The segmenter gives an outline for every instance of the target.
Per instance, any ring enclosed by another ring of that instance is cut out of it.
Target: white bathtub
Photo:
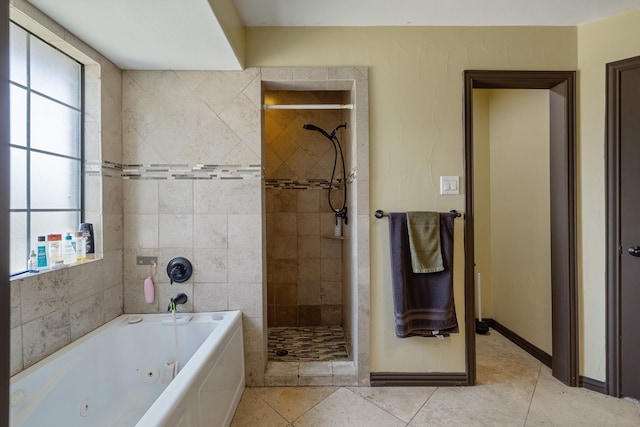
[[[177,314],[177,327],[173,324],[171,314],[123,315],[11,378],[10,389],[10,426],[130,426],[149,427],[226,426],[230,424],[244,388],[244,369],[242,320],[240,311]],[[175,334],[177,330],[179,351],[178,374],[168,385],[161,383],[166,361],[176,359]]]

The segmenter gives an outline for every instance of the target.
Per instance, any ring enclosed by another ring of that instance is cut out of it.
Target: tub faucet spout
[[[169,312],[175,312],[176,310],[176,305],[180,304],[184,304],[186,303],[188,299],[187,295],[183,293],[179,293],[175,298],[171,298],[170,303],[167,310]]]

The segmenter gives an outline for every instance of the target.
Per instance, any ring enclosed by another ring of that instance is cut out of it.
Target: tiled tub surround
[[[124,146],[123,166],[124,256],[124,312],[128,313],[165,311],[171,298],[181,291],[188,295],[188,302],[177,310],[195,312],[234,309],[242,310],[245,341],[245,363],[247,384],[262,384],[266,357],[266,325],[263,321],[263,273],[261,135],[261,94],[260,73],[257,68],[239,72],[171,71],[123,71],[123,103],[122,107]],[[193,275],[187,282],[170,284],[166,271],[167,261],[176,256],[185,256],[193,263]],[[149,274],[149,266],[137,266],[137,256],[158,256],[158,273],[155,278],[156,298],[152,305],[144,301],[143,281]]]

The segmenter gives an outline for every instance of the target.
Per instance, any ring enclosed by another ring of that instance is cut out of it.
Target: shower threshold
[[[350,360],[342,327],[312,326],[314,327],[268,327],[268,361],[294,362],[323,361],[345,361]]]

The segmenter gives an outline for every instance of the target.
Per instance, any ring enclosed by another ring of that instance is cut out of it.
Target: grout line
[[[412,423],[415,418],[422,410],[427,404],[433,396],[441,387],[436,387],[435,389],[429,396],[416,412],[411,418],[407,424],[406,423],[407,426]]]
[[[339,390],[339,389],[344,388],[346,389],[346,387],[322,386],[320,387],[332,388],[336,388],[331,393],[321,400],[312,406],[298,417],[291,421],[286,420],[293,426],[295,422],[304,416],[313,409],[317,406],[323,402]],[[297,386],[300,387],[314,387],[312,386]]]
[[[540,363],[539,370],[538,368],[538,373],[534,387],[529,404],[526,416],[524,422],[523,427],[527,425],[527,421],[530,413],[531,407],[537,388],[537,387],[541,374],[544,364]]]
[[[352,387],[343,387],[357,397],[371,404],[385,412],[389,415],[401,422],[405,424],[405,426],[409,425],[405,421],[401,419],[376,403],[350,389],[353,388],[357,388],[354,386]]]

